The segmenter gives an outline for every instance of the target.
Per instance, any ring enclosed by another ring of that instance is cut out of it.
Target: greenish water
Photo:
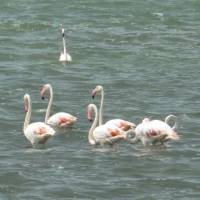
[[[200,2],[196,0],[183,1],[161,0],[122,1],[118,0],[105,0],[101,1],[93,0],[77,1],[29,0],[1,0],[0,17],[0,119],[0,200],[21,200],[90,199],[108,199],[121,200],[158,199],[167,200],[179,199],[183,200],[194,199],[200,199],[200,141],[199,137],[200,117],[199,61],[200,49],[199,35],[200,31]],[[167,114],[175,114],[178,118],[178,130],[182,139],[178,142],[170,142],[167,147],[145,148],[141,144],[133,145],[123,142],[111,148],[95,148],[88,145],[87,134],[91,125],[86,119],[86,108],[89,103],[99,103],[99,98],[92,100],[90,95],[91,91],[98,84],[103,84],[105,91],[105,119],[122,118],[138,123],[145,117],[164,119]],[[46,102],[42,101],[39,95],[39,90],[44,83],[51,83],[54,89],[54,103],[52,112],[64,111],[76,115],[79,119],[75,127],[67,135],[59,135],[49,140],[45,149],[37,149],[27,148],[28,142],[21,131],[25,115],[23,105],[23,95],[28,92],[32,98],[33,106],[32,121],[43,121]],[[60,29],[62,25],[66,30],[67,45],[73,61],[70,65],[64,65],[58,62],[61,46],[61,40]]]

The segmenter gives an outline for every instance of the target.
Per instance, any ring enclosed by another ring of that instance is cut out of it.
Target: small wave
[[[46,109],[37,109],[33,112],[38,113],[42,113],[46,112]]]
[[[155,16],[162,17],[164,17],[164,14],[162,13],[151,13]]]
[[[159,12],[157,13],[152,13],[152,15],[155,15],[153,16],[158,17],[162,22],[164,19],[164,14]]]
[[[50,166],[53,168],[60,169],[64,169],[64,166],[60,165],[56,165],[54,164]]]
[[[14,21],[16,22],[10,21],[4,21],[0,22],[1,29],[6,30],[24,31],[29,31],[29,30],[33,31],[34,29],[34,31],[39,30],[44,30],[46,29],[58,27],[58,25],[52,24],[49,22],[36,22],[38,21],[31,22],[27,22],[19,20],[20,21]]]

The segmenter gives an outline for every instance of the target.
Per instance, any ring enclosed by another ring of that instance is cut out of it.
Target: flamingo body
[[[113,119],[108,121],[104,124],[112,124],[116,126],[122,130],[126,131],[127,130],[132,129],[130,128],[134,128],[137,126],[133,123],[122,119]]]
[[[27,128],[26,128],[24,133],[26,137],[31,143],[33,146],[39,144],[45,144],[47,140],[51,137],[55,135],[55,131],[50,127],[44,123],[40,122],[35,122],[30,124],[29,124]]]
[[[67,53],[61,52],[59,59],[60,62],[71,62],[72,60],[72,58],[69,53]]]
[[[112,137],[119,136],[121,136],[121,140],[123,138],[124,140],[125,135],[123,131],[117,127],[113,125],[105,124],[106,125],[101,125],[95,128],[94,132],[93,130],[93,135],[96,141],[100,140],[104,140],[108,139]]]
[[[66,128],[67,128],[71,126],[76,122],[77,118],[68,113],[63,112],[59,112],[53,115],[48,119],[47,124],[51,126],[52,127],[57,130],[57,129],[59,130],[63,129],[62,132],[64,132]]]
[[[178,134],[166,123],[160,120],[153,120],[151,121],[147,118],[145,118],[141,124],[137,125],[137,126],[135,129],[135,133],[137,140],[141,140],[144,145],[149,144],[156,142],[160,142],[162,143],[169,140],[178,140],[179,138]],[[160,141],[157,139],[160,138]]]

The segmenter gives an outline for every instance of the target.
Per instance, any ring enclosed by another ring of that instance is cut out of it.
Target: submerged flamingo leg
[[[131,144],[135,144],[139,142],[140,140],[135,136],[134,138],[128,139],[128,142]]]
[[[161,134],[163,135],[155,136],[154,135],[154,139],[152,143],[154,145],[159,142],[162,144],[165,142],[167,135],[168,134]]]
[[[113,144],[118,141],[124,139],[124,136],[123,135],[120,135],[106,139],[107,142]]]

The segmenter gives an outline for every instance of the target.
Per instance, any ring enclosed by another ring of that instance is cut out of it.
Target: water
[[[107,0],[101,1],[87,0],[83,1],[23,0],[1,0],[0,13],[0,112],[0,199],[5,200],[16,199],[24,200],[83,199],[182,199],[200,199],[199,183],[200,147],[199,131],[200,121],[199,101],[200,97],[199,62],[200,47],[199,36],[200,4],[198,0],[182,1],[162,1],[150,0],[133,1]],[[170,142],[166,147],[148,148],[141,145],[131,145],[123,142],[112,147],[98,148],[91,147],[88,143],[87,136],[90,125],[86,118],[86,108],[89,103],[99,103],[99,98],[92,100],[90,95],[91,91],[98,84],[103,84],[105,91],[105,119],[122,118],[138,123],[145,117],[163,119],[169,114],[175,114],[178,118],[178,131],[181,135],[181,140],[177,142]],[[31,94],[33,105],[32,121],[44,121],[44,112],[47,102],[42,101],[39,96],[39,91],[44,83],[51,83],[54,89],[54,100],[52,112],[65,111],[77,116],[79,120],[75,127],[68,134],[56,136],[49,141],[44,149],[38,149],[26,148],[29,144],[22,132],[22,127],[25,115],[23,105],[23,95],[27,93]],[[58,62],[61,46],[61,40],[60,29],[62,25],[66,29],[67,45],[74,61],[66,66]]]

